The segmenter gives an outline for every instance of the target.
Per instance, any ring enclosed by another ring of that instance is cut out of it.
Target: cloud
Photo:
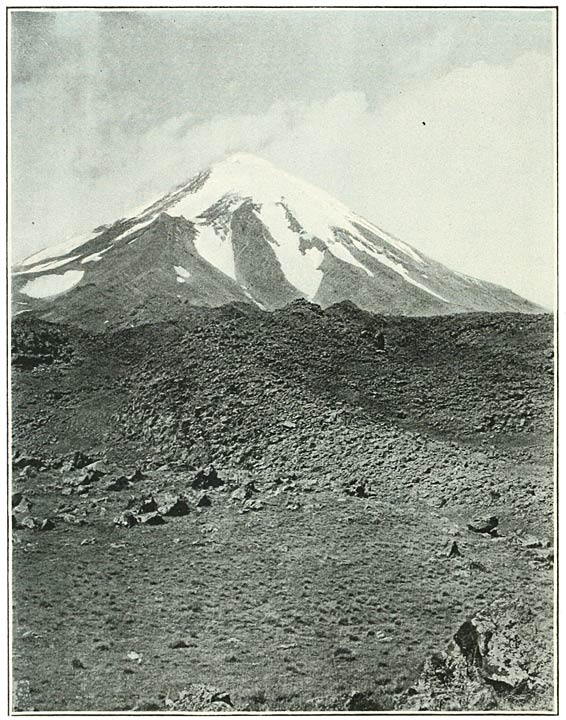
[[[554,139],[552,81],[552,64],[535,53],[522,56],[509,66],[496,66],[479,63],[455,70],[439,78],[407,88],[377,110],[360,112],[359,101],[352,103],[351,113],[343,99],[340,106],[344,112],[314,112],[295,136],[278,140],[268,151],[270,158],[334,193],[352,207],[449,266],[505,285],[551,306],[553,300],[554,254]]]

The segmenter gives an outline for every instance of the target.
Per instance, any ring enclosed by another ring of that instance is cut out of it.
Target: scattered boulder
[[[343,704],[343,709],[348,712],[378,711],[383,710],[383,707],[374,700],[371,692],[363,692],[353,691],[348,697]]]
[[[47,518],[40,522],[39,528],[40,530],[45,531],[51,530],[55,528],[55,524],[53,520],[49,518]]]
[[[137,513],[139,514],[152,513],[158,511],[158,504],[155,498],[152,495],[142,498],[138,506]]]
[[[86,524],[86,517],[77,517],[76,510],[72,512],[71,511],[61,512],[56,515],[56,518],[60,520],[65,523],[73,525],[82,525]]]
[[[140,665],[142,663],[143,655],[134,651],[129,651],[126,656],[126,659],[132,662],[136,662]]]
[[[156,525],[162,525],[166,523],[165,519],[157,512],[148,512],[137,517],[139,524],[155,526]]]
[[[533,549],[537,548],[541,548],[543,545],[542,541],[538,538],[534,536],[530,535],[526,535],[520,538],[520,543],[526,548]]]
[[[487,534],[491,535],[492,537],[497,536],[498,532],[497,529],[499,522],[498,516],[491,516],[486,520],[477,522],[476,524],[467,524],[468,529],[476,533]]]
[[[136,468],[130,475],[126,476],[127,480],[132,483],[140,481],[146,479],[146,477],[142,472],[140,468]]]
[[[12,513],[11,517],[13,530],[20,529],[38,529],[43,522],[39,519],[30,515],[26,515],[22,518],[21,516]]]
[[[302,509],[303,505],[298,501],[288,501],[285,507],[288,510],[293,511],[297,511]]]
[[[70,471],[78,469],[82,469],[95,462],[93,458],[88,456],[81,451],[76,451],[69,456],[68,456],[64,462],[63,461],[62,469],[66,471]]]
[[[157,511],[162,515],[172,517],[177,517],[184,516],[190,513],[190,507],[187,501],[184,497],[170,494],[167,494],[159,497],[158,506]]]
[[[355,654],[350,648],[346,647],[338,647],[334,652],[334,657],[339,660],[351,661],[355,659]]]
[[[196,490],[204,490],[217,488],[224,485],[224,481],[219,476],[213,465],[207,468],[199,469],[195,475],[192,482],[192,488]]]
[[[14,493],[12,496],[12,509],[14,513],[23,514],[28,513],[31,509],[31,504],[29,500],[21,493]]]
[[[251,499],[244,502],[243,506],[240,512],[244,513],[252,511],[258,511],[263,509],[264,505],[262,501],[258,499]]]
[[[534,559],[539,562],[546,563],[550,565],[554,562],[554,548],[547,548],[543,549],[536,555]]]
[[[370,492],[367,485],[366,481],[362,480],[358,480],[360,481],[355,481],[352,485],[348,486],[346,490],[347,494],[360,498],[366,498],[370,497]]]
[[[448,558],[461,557],[462,557],[462,553],[460,550],[456,541],[452,541],[450,549],[448,553]]]
[[[27,465],[21,470],[19,478],[27,480],[36,477],[39,471],[34,467],[30,465]]]
[[[134,513],[128,510],[126,510],[119,515],[115,517],[113,521],[115,525],[123,527],[130,528],[138,524],[138,519]]]
[[[95,641],[93,645],[94,649],[100,651],[109,651],[111,648],[113,644],[112,642],[108,642],[103,640]]]
[[[20,521],[19,520],[15,526],[17,528],[34,529],[39,525],[35,518],[31,517],[32,516],[27,516]]]
[[[172,641],[168,646],[172,649],[184,649],[194,647],[196,644],[183,638]]]
[[[212,504],[212,502],[209,496],[204,493],[203,493],[197,502],[197,507],[200,508],[210,507]]]
[[[131,486],[131,482],[123,475],[113,480],[107,485],[105,489],[109,491],[121,491]]]
[[[93,470],[87,470],[79,479],[78,484],[81,486],[91,485],[93,483],[99,481],[103,474],[103,473],[98,470],[91,469]]]
[[[258,489],[255,485],[253,481],[249,481],[244,484],[232,492],[231,498],[235,500],[240,500],[244,502],[252,498],[253,494],[258,492]]]
[[[85,466],[85,471],[94,471],[101,475],[110,474],[110,469],[107,463],[103,460],[99,460],[89,464]]]

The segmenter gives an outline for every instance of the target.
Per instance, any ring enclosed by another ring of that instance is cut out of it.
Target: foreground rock
[[[477,521],[473,524],[471,523],[467,526],[470,531],[481,534],[487,534],[493,536],[497,536],[498,532],[499,519],[495,516],[491,516],[484,520]]]
[[[166,523],[165,517],[180,517],[188,515],[190,511],[189,503],[185,497],[178,495],[168,493],[157,496],[151,494],[140,498],[131,496],[127,509],[114,518],[113,522],[116,526],[129,528],[139,525],[162,525]]]
[[[178,697],[174,699],[168,698],[164,701],[168,712],[205,712],[209,713],[224,712],[234,712],[235,709],[228,693],[209,686],[195,684],[190,686],[179,693]]]
[[[169,494],[158,497],[158,506],[157,511],[162,515],[172,517],[180,517],[189,514],[190,508],[187,499],[181,496]]]
[[[548,660],[542,649],[547,645],[540,638],[535,613],[523,604],[496,601],[489,607],[461,625],[447,649],[430,657],[426,662],[417,684],[409,689],[399,705],[399,710],[437,712],[545,709],[551,710],[553,705],[552,680],[548,673]]]
[[[76,451],[69,455],[62,465],[62,469],[65,471],[70,471],[85,468],[90,465],[94,466],[96,460],[81,451]]]
[[[200,470],[196,473],[192,482],[192,488],[195,490],[201,490],[212,489],[220,487],[225,483],[219,476],[215,468],[212,466]]]

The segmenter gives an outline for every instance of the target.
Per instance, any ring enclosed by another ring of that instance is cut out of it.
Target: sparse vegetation
[[[201,310],[184,324],[175,323],[68,341],[73,352],[48,366],[14,370],[14,498],[13,580],[15,706],[20,710],[153,710],[235,707],[246,711],[387,710],[397,706],[418,678],[426,658],[444,648],[464,621],[497,600],[520,598],[536,613],[539,648],[547,648],[548,666],[540,681],[551,686],[553,573],[547,538],[552,538],[552,420],[551,325],[548,317],[489,316],[388,320],[388,352],[380,357],[359,335],[373,318],[346,305],[315,314],[303,305],[270,315]],[[140,514],[141,499],[166,495],[187,498],[188,515],[163,517],[164,525],[115,526],[113,519],[128,509]],[[87,467],[69,467],[68,455],[82,449],[88,463],[106,456],[110,468],[95,477]],[[499,516],[499,537],[470,532],[466,526],[477,516]],[[220,483],[205,473],[194,487],[197,465],[213,460]],[[477,419],[492,414],[500,419],[485,432]],[[538,697],[524,697],[524,709],[537,709]],[[501,369],[509,355],[520,358],[503,375]],[[528,533],[541,541],[531,548],[521,541]],[[526,408],[526,424],[515,422],[518,407]],[[126,480],[119,490],[106,489],[122,475]],[[462,555],[448,557],[455,538]],[[25,329],[27,343],[34,323],[28,319]],[[199,505],[204,492],[211,505]],[[39,529],[46,518],[54,527]],[[519,387],[524,397],[510,399]]]

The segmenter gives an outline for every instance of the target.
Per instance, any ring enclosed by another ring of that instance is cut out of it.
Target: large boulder
[[[497,529],[499,524],[499,520],[497,516],[491,516],[488,518],[483,518],[468,524],[468,529],[475,533],[488,534],[495,537],[498,533]]]
[[[551,710],[553,702],[552,671],[552,646],[549,638],[542,637],[533,612],[522,603],[499,600],[461,625],[446,650],[435,654],[426,661],[417,683],[403,696],[398,709],[408,711],[453,712],[458,711]]]
[[[206,493],[202,493],[197,502],[197,508],[202,508],[209,507],[213,504],[210,498]]]
[[[205,468],[200,468],[195,475],[192,482],[192,488],[196,490],[204,490],[217,488],[223,486],[224,482],[218,475],[216,469],[212,466]]]
[[[158,525],[162,525],[166,522],[164,518],[157,512],[147,512],[137,517],[138,523],[144,525],[152,525],[150,526]]]
[[[98,470],[90,469],[92,470],[86,470],[83,475],[79,478],[78,483],[79,486],[87,486],[99,481],[103,474]]]
[[[158,504],[155,498],[151,495],[141,498],[137,510],[137,514],[152,513],[158,511]]]
[[[89,464],[84,467],[88,471],[95,471],[101,475],[109,474],[111,471],[111,469],[107,462],[103,460],[98,460]]]
[[[24,515],[28,514],[31,510],[32,504],[21,492],[17,492],[12,495],[11,501],[12,507],[12,511],[17,514]]]
[[[158,504],[157,511],[162,515],[172,517],[178,517],[187,515],[191,511],[187,500],[182,496],[171,494],[165,494],[158,497]]]
[[[86,468],[89,465],[93,464],[96,461],[91,457],[87,456],[86,454],[81,451],[75,451],[66,458],[61,468],[65,471],[69,471]]]

